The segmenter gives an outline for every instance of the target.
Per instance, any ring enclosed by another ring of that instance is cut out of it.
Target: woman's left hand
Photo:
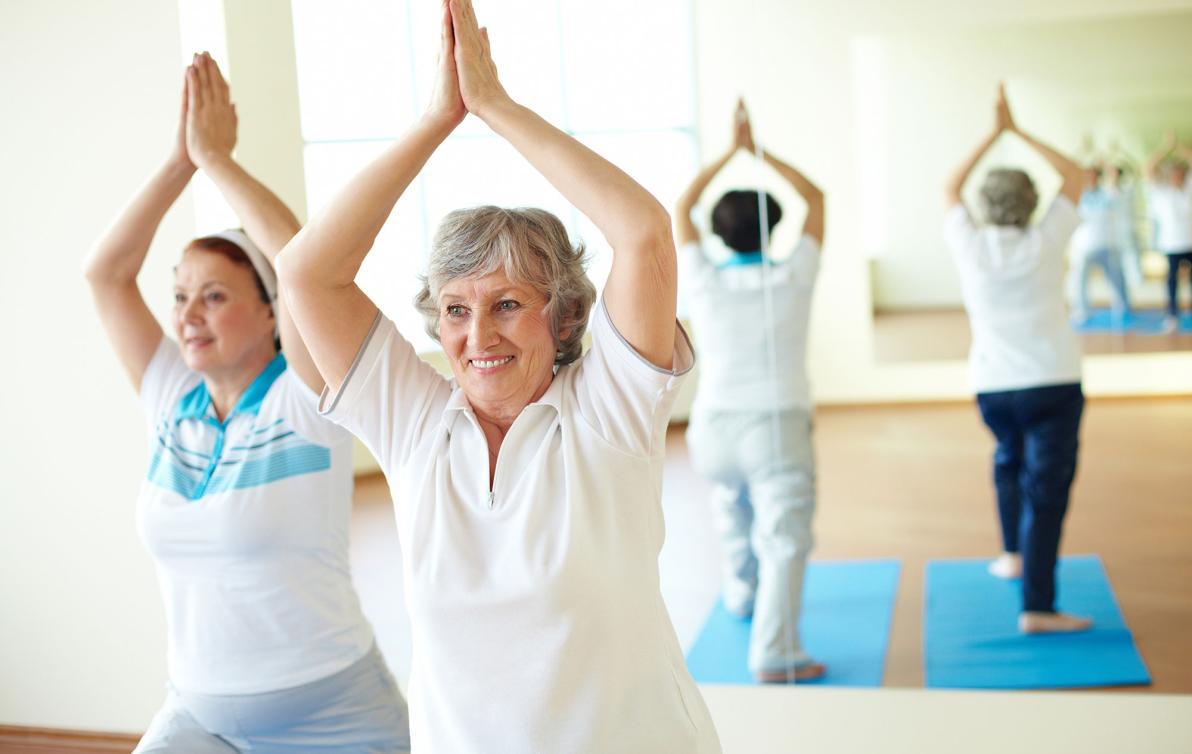
[[[478,25],[471,0],[449,0],[450,11],[454,35],[455,61],[461,97],[468,111],[483,119],[486,111],[492,107],[507,103],[510,99],[500,82],[495,64],[492,59],[487,30]]]
[[[200,168],[204,168],[214,160],[230,158],[237,140],[237,118],[235,107],[231,102],[229,88],[217,65],[207,52],[196,55],[187,73],[187,85],[188,99],[186,132],[187,151],[192,161]]]

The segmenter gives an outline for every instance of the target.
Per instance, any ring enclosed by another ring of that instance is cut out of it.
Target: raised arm
[[[977,164],[1001,134],[1011,128],[1013,122],[1004,95],[1004,86],[999,85],[998,97],[995,109],[995,121],[993,130],[985,136],[967,157],[951,174],[945,186],[945,202],[949,208],[963,204],[963,188]]]
[[[798,170],[764,149],[761,155],[766,163],[775,169],[799,194],[807,205],[807,213],[801,234],[811,237],[822,247],[825,227],[825,204],[823,191]]]
[[[277,258],[281,292],[320,374],[333,392],[340,387],[379,309],[354,282],[357,272],[393,207],[430,157],[466,114],[457,84],[450,17],[445,5],[436,88],[428,111],[406,134],[348,183],[321,214],[307,223]]]
[[[196,170],[187,153],[185,134],[187,111],[187,84],[184,78],[177,135],[171,152],[163,164],[138,191],[92,248],[85,263],[84,274],[90,288],[98,315],[111,345],[135,389],[139,391],[144,372],[163,336],[162,329],[141,295],[137,280],[151,243],[164,215],[182,193]]]
[[[188,73],[188,101],[187,135],[188,152],[197,166],[211,178],[240,220],[247,235],[273,264],[283,248],[299,230],[300,224],[288,207],[271,191],[247,172],[231,155],[237,139],[237,119],[235,107],[231,102],[229,88],[216,63],[206,52],[197,56]],[[322,391],[323,381],[295,326],[283,299],[279,296],[276,306],[279,334],[289,367],[315,392]]]
[[[728,150],[698,173],[676,202],[673,221],[676,240],[679,245],[700,241],[699,231],[690,217],[704,191],[717,174],[721,171],[739,149],[744,148],[751,153],[755,149],[749,123],[742,99],[738,101],[734,117],[733,142]]]
[[[652,195],[621,170],[510,98],[500,83],[491,54],[486,30],[480,29],[470,0],[450,0],[456,44],[455,50],[461,96],[467,108],[513,146],[543,176],[596,225],[612,247],[614,258],[603,296],[606,309],[617,329],[643,357],[660,368],[672,368],[677,287],[677,263],[668,213]]]
[[[1156,150],[1149,155],[1144,165],[1145,175],[1148,181],[1154,181],[1158,180],[1159,167],[1166,156],[1177,148],[1178,144],[1174,130],[1166,133],[1163,141]]]
[[[1086,182],[1084,169],[1074,161],[1019,128],[1011,115],[1005,95],[1004,86],[999,86],[999,99],[998,104],[999,122],[1004,122],[1005,129],[1015,133],[1043,157],[1060,175],[1062,182],[1060,193],[1074,204],[1078,203]]]

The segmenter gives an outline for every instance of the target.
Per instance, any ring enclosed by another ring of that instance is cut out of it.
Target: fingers
[[[196,73],[196,79],[199,90],[199,96],[198,100],[201,105],[210,100],[210,84],[208,80],[208,73],[206,69],[203,53],[196,53],[192,64]]]
[[[479,31],[481,39],[483,51],[487,57],[491,57],[491,49],[487,27],[481,27]]]
[[[213,95],[218,98],[222,103],[230,103],[230,89],[216,61],[211,57],[209,53],[204,53],[205,66],[208,73],[208,77],[211,82]]]
[[[193,65],[187,67],[186,77],[187,107],[189,113],[194,113],[202,106],[202,94],[199,82],[199,75],[195,65]]]
[[[188,110],[189,92],[190,65],[184,72],[181,90],[180,119],[184,124]]]

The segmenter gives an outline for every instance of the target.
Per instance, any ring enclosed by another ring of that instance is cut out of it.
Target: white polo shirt
[[[719,752],[711,718],[689,673],[661,596],[657,560],[664,540],[661,488],[666,426],[677,389],[695,360],[684,333],[676,326],[674,372],[657,369],[637,354],[615,331],[601,303],[592,314],[592,347],[578,362],[560,367],[543,397],[522,410],[503,440],[490,492],[487,442],[463,392],[418,358],[390,321],[379,314],[338,394],[323,393],[326,414],[359,436],[378,458],[393,488],[413,644],[409,700],[412,746],[418,752],[510,754],[581,752]]]
[[[820,247],[814,239],[804,234],[789,257],[764,268],[759,255],[755,263],[740,263],[741,257],[733,257],[727,265],[712,265],[698,242],[687,243],[679,250],[683,284],[688,286],[691,322],[702,359],[696,404],[700,409],[743,411],[766,411],[795,408],[809,410],[813,404],[805,365],[811,301],[820,263]],[[770,312],[767,311],[766,286],[770,288]],[[775,341],[771,355],[770,337]]]
[[[1133,196],[1131,192],[1110,187],[1097,187],[1082,194],[1077,208],[1082,221],[1072,238],[1073,251],[1079,255],[1104,250],[1119,251],[1133,246]]]
[[[350,577],[348,551],[349,519],[353,486],[350,435],[317,414],[317,396],[289,369],[280,353],[246,390],[224,423],[217,420],[204,382],[185,365],[176,343],[164,337],[143,377],[140,398],[149,420],[151,461],[138,503],[138,532],[154,560],[165,605],[168,631],[168,665],[170,681],[181,690],[209,694],[244,694],[288,688],[332,675],[362,657],[372,646],[373,634],[361,611]]]
[[[1079,382],[1081,378],[1081,351],[1078,338],[1069,325],[1062,289],[1065,247],[1081,220],[1072,202],[1060,194],[1039,223],[1026,229],[1001,226],[976,227],[963,204],[956,204],[946,215],[944,237],[959,269],[963,299],[969,316],[972,339],[969,358],[970,385],[976,393],[1001,391]]]
[[[1184,185],[1181,189],[1165,183],[1151,182],[1147,184],[1148,213],[1156,224],[1155,249],[1167,254],[1192,251],[1192,174],[1190,172]]]

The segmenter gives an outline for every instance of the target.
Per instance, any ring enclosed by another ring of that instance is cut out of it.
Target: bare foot
[[[788,671],[774,671],[755,673],[755,679],[761,683],[783,683],[811,681],[823,677],[826,673],[826,665],[814,661],[798,666],[792,673]]]
[[[1013,553],[1005,552],[991,562],[987,569],[990,574],[998,578],[1005,579],[1016,579],[1022,577],[1022,561],[1020,553]]]
[[[1087,630],[1092,626],[1092,619],[1060,613],[1025,611],[1019,614],[1019,629],[1021,633],[1028,634],[1059,633],[1069,633]]]

